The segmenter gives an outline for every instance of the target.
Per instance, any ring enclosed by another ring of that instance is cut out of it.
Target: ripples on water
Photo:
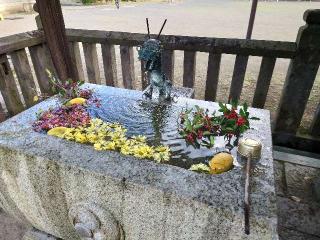
[[[161,144],[170,146],[172,154],[169,164],[185,168],[190,168],[192,164],[200,163],[201,162],[206,163],[211,159],[215,152],[225,150],[225,142],[223,137],[216,137],[216,143],[214,149],[205,149],[207,148],[196,149],[191,146],[187,146],[185,140],[180,138],[177,127],[177,121],[182,108],[183,107],[176,104],[161,104],[151,101],[139,99],[134,99],[117,96],[106,95],[108,96],[98,96],[101,100],[101,107],[97,108],[92,106],[88,109],[92,117],[97,117],[107,122],[117,122],[126,127],[128,136],[139,135],[143,135],[147,137],[148,143],[156,146]],[[232,154],[235,155],[235,150],[231,150]]]

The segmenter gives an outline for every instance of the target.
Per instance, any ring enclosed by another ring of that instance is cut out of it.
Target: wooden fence
[[[193,88],[195,83],[196,57],[197,52],[209,52],[205,94],[205,100],[215,101],[217,92],[222,54],[234,54],[236,58],[229,96],[229,99],[239,99],[243,85],[249,56],[261,56],[262,60],[253,99],[252,106],[259,108],[264,107],[275,64],[277,58],[286,58],[291,60],[273,128],[275,144],[283,145],[311,151],[315,147],[320,146],[316,137],[320,137],[320,106],[318,106],[310,131],[311,138],[305,136],[301,137],[296,135],[299,126],[319,67],[320,57],[320,10],[310,10],[305,13],[304,18],[307,24],[300,28],[296,42],[232,39],[165,35],[160,38],[164,46],[163,59],[163,68],[168,77],[172,80],[174,69],[175,50],[184,51],[183,86]],[[37,84],[42,93],[51,93],[45,68],[54,69],[49,51],[46,45],[43,32],[39,30],[6,37],[0,39],[0,89],[9,116],[19,113],[26,107],[32,106]],[[116,63],[116,45],[120,46],[121,65],[123,82],[124,87],[131,89],[135,78],[134,65],[134,46],[142,44],[146,37],[144,34],[74,29],[67,29],[67,35],[71,52],[71,56],[78,79],[84,79],[84,74],[79,47],[83,46],[87,76],[91,83],[101,83],[98,61],[97,44],[101,45],[104,73],[106,84],[112,86],[117,82]],[[148,84],[142,74],[142,84],[144,88]],[[0,106],[0,111],[4,112],[4,106]],[[35,80],[31,71],[35,72],[36,78]],[[30,64],[28,60],[29,54],[31,58]],[[7,60],[9,56],[12,64]]]

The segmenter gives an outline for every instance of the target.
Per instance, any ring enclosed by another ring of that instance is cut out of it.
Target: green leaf
[[[219,102],[219,105],[221,109],[224,109],[226,107],[222,104],[224,103]]]
[[[192,127],[191,123],[189,119],[187,119],[186,122],[186,130],[188,131],[192,131]]]
[[[212,147],[214,144],[215,139],[213,135],[211,135],[210,138],[210,143]]]
[[[244,112],[247,112],[248,108],[248,104],[246,102],[243,104],[243,108]]]
[[[197,130],[203,127],[203,125],[201,124],[196,124],[194,127],[195,130]]]
[[[242,107],[240,110],[240,114],[242,117],[246,117],[246,114],[244,110],[243,109]]]

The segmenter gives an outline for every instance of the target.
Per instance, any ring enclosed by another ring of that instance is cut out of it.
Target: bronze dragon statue
[[[159,93],[159,100],[171,100],[171,96],[172,84],[171,82],[162,71],[162,65],[161,61],[162,55],[162,46],[161,42],[159,38],[167,20],[165,20],[159,33],[156,39],[150,38],[149,22],[147,17],[148,39],[140,46],[138,46],[138,52],[139,60],[143,61],[144,65],[143,65],[147,79],[148,79],[149,85],[144,91],[144,96],[151,99],[155,87]]]

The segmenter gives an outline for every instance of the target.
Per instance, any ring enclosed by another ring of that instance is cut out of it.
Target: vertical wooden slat
[[[231,85],[229,97],[229,101],[232,100],[239,100],[241,93],[243,85],[245,75],[248,61],[248,56],[241,55],[237,55],[236,57],[232,80]]]
[[[14,115],[22,111],[23,111],[24,107],[19,96],[19,94],[15,81],[12,71],[10,67],[8,59],[6,55],[1,55],[0,58],[0,90],[6,105],[9,115]]]
[[[218,85],[220,68],[221,58],[221,54],[215,54],[211,52],[209,55],[206,84],[205,97],[206,102],[207,101],[215,101],[216,99],[217,89]]]
[[[34,103],[33,98],[37,95],[36,88],[32,73],[31,68],[29,64],[27,54],[25,50],[26,49],[22,49],[11,53],[11,57],[12,61],[20,86],[22,93],[23,96],[27,107],[31,107]]]
[[[276,62],[276,58],[270,57],[263,57],[262,60],[259,74],[256,87],[254,96],[252,106],[256,108],[264,108],[271,80],[273,73],[274,67]]]
[[[116,60],[115,49],[114,45],[111,45],[107,43],[105,43],[101,45],[102,49],[102,55],[103,59],[104,71],[106,81],[106,85],[111,86],[115,86],[115,85],[117,81],[117,77]]]
[[[54,68],[50,57],[49,56],[50,53],[45,45],[41,44],[42,45],[33,46],[29,48],[30,53],[35,72],[41,92],[44,93],[51,94],[52,92],[50,81],[50,80],[47,73],[46,74],[46,69],[50,70],[52,73],[56,73]]]
[[[79,44],[78,42],[69,42],[69,46],[71,58],[72,63],[75,70],[75,73],[76,79],[73,79],[79,81],[84,81],[85,79],[84,74],[83,67],[81,59],[81,56]]]
[[[85,58],[86,65],[88,77],[88,81],[91,83],[101,84],[100,74],[99,69],[98,57],[96,48],[96,44],[87,43],[83,43],[84,54]]]
[[[196,52],[192,51],[185,51],[184,54],[184,68],[183,81],[183,85],[184,87],[193,88],[195,80],[196,66]]]
[[[135,76],[134,67],[134,59],[133,48],[128,46],[120,46],[120,50],[122,69],[123,83],[125,88],[129,89],[133,89]]]
[[[144,61],[140,61],[141,65],[141,78],[142,90],[146,89],[146,88],[149,84],[148,78],[148,74],[145,70],[144,65],[145,64]]]
[[[312,125],[311,123],[310,133],[312,136],[319,137],[320,135],[320,102],[317,107],[316,111],[314,115]]]
[[[174,81],[174,71],[175,55],[173,50],[164,50],[162,54],[162,70],[170,81],[173,83]]]

